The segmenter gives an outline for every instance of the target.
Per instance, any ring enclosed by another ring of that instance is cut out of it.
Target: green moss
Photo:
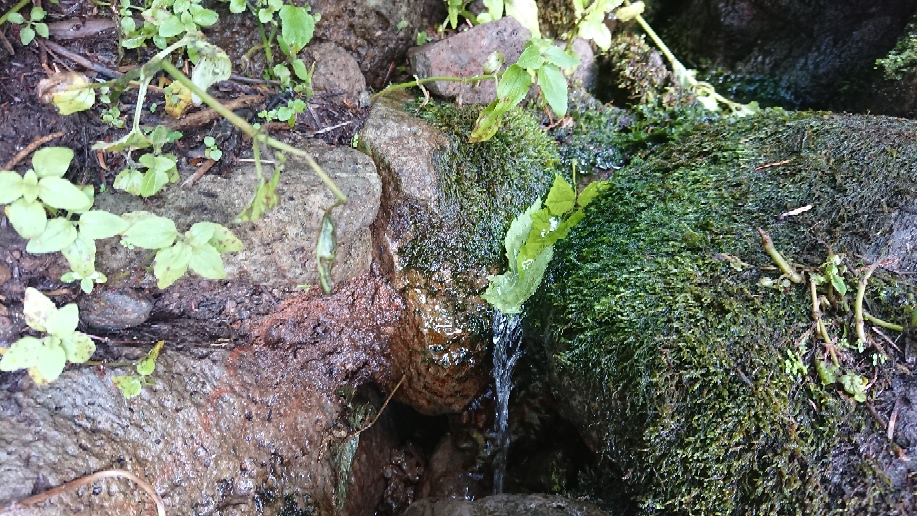
[[[786,114],[779,110],[733,124],[716,123],[696,128],[695,133],[616,173],[611,188],[590,206],[586,218],[557,249],[543,289],[530,301],[530,334],[544,335],[561,397],[603,459],[621,470],[644,514],[891,514],[912,502],[903,488],[893,489],[882,470],[894,453],[866,411],[810,375],[799,378],[784,373],[786,352],[810,326],[811,302],[803,286],[775,290],[758,286],[762,276],[776,276],[754,228],[767,229],[779,251],[795,262],[817,268],[830,251],[847,252],[850,263],[883,247],[881,235],[891,234],[894,210],[917,195],[911,172],[917,168],[917,145],[913,144],[914,123],[900,120],[808,114]],[[883,274],[872,281],[867,295],[879,317],[897,321],[915,307],[913,282]],[[840,336],[851,327],[851,313],[827,314],[831,334]],[[873,377],[871,363],[853,352],[843,367]],[[874,392],[889,384],[893,368],[880,368]],[[814,207],[801,215],[779,219],[779,214],[810,204]],[[726,256],[736,257],[753,267],[732,267]],[[811,366],[814,355],[811,344],[804,360]]]

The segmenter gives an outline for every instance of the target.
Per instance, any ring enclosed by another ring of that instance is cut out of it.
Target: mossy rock
[[[882,258],[897,258],[888,268],[914,273],[914,214],[917,203],[915,123],[904,120],[771,110],[762,115],[731,123],[724,121],[698,127],[693,135],[659,148],[616,173],[610,188],[590,205],[585,218],[557,248],[543,287],[528,304],[527,334],[543,345],[556,395],[599,458],[607,475],[618,474],[643,514],[905,514],[914,506],[915,476],[888,476],[890,467],[915,469],[898,458],[905,452],[890,441],[863,404],[857,404],[836,385],[823,386],[811,366],[824,347],[813,335],[804,349],[799,339],[813,326],[808,285],[767,288],[761,278],[781,276],[762,247],[757,227],[769,232],[778,250],[799,267],[816,270],[831,252],[844,253],[851,269]],[[875,379],[866,396],[887,417],[895,400],[889,386],[904,384],[915,390],[914,366],[890,348],[887,363],[875,368],[871,358],[879,352],[868,347],[864,352],[840,347],[842,369]],[[906,325],[917,305],[915,276],[879,269],[868,282],[866,307],[873,316]],[[854,328],[852,311],[823,311],[829,334],[846,341]],[[785,361],[796,352],[809,368],[808,374],[788,374]],[[810,209],[792,216],[785,213],[810,205]]]

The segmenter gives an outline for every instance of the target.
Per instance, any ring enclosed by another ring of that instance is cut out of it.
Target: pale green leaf
[[[47,223],[47,218],[44,206],[40,201],[27,202],[24,198],[20,198],[5,208],[5,210],[10,222],[19,235],[26,239],[31,239],[36,238],[43,233]]]
[[[482,297],[493,306],[506,314],[514,314],[521,313],[524,302],[533,295],[542,281],[544,273],[553,255],[553,247],[547,247],[533,260],[526,264],[526,268],[518,274],[511,271],[499,276],[491,276],[489,285]]]
[[[585,39],[592,40],[601,50],[606,51],[610,48],[611,42],[611,35],[609,29],[604,23],[604,14],[595,15],[591,14],[581,23],[578,35]]]
[[[38,182],[38,196],[45,204],[52,207],[69,211],[83,211],[88,209],[92,206],[92,201],[82,190],[63,178],[51,177],[45,177]]]
[[[565,116],[567,109],[567,82],[562,72],[555,65],[549,64],[545,64],[542,68],[538,69],[537,74],[539,86],[545,98],[555,115],[559,117]]]
[[[229,11],[234,14],[238,14],[245,11],[247,6],[245,0],[230,0]]]
[[[57,312],[57,308],[52,301],[39,291],[29,286],[25,291],[23,307],[23,312],[26,324],[33,329],[43,332],[47,332],[47,321]]]
[[[532,215],[541,210],[541,200],[536,200],[531,206],[513,220],[504,238],[504,246],[509,267],[511,272],[518,272],[517,265],[517,256],[520,250],[523,246],[530,233],[532,225]]]
[[[202,27],[208,27],[214,25],[218,19],[218,13],[210,9],[204,8],[198,5],[192,5],[190,9],[191,14],[194,23]]]
[[[34,6],[30,12],[30,21],[39,21],[45,18],[47,12],[43,8],[38,6]]]
[[[497,94],[498,100],[509,105],[502,108],[504,112],[521,101],[527,93],[532,83],[531,77],[527,71],[517,64],[514,64],[507,68],[503,75],[501,80],[497,87]]]
[[[311,80],[311,70],[307,67],[302,59],[296,59],[291,62],[294,73],[299,80],[310,82]]]
[[[502,67],[505,61],[505,56],[501,51],[496,50],[489,54],[482,67],[482,74],[493,74],[499,71]]]
[[[287,4],[280,8],[279,13],[279,17],[281,21],[281,33],[284,39],[290,47],[290,55],[294,56],[303,48],[307,45],[312,38],[315,25],[315,21],[307,8]]]
[[[87,294],[91,294],[95,283],[94,281],[88,278],[83,278],[80,282],[80,287],[83,292]]]
[[[21,199],[29,203],[35,202],[38,197],[38,177],[33,170],[28,170],[23,176],[21,185],[22,195]]]
[[[13,343],[7,350],[0,361],[0,371],[6,371],[6,372],[29,368],[34,366],[38,357],[39,351],[43,345],[41,340],[30,336],[26,336]]]
[[[113,142],[107,142],[101,141],[94,143],[91,150],[102,150],[108,152],[119,152],[131,149],[142,149],[152,146],[152,142],[142,131],[136,130],[132,130],[123,137]]]
[[[136,369],[139,375],[144,376],[149,376],[155,371],[155,363],[164,344],[164,340],[159,340],[147,354],[144,359],[139,362],[136,366]]]
[[[44,38],[49,38],[49,28],[46,23],[40,22],[42,23],[34,23],[33,27],[38,35]]]
[[[213,84],[217,82],[229,79],[231,72],[231,62],[225,51],[218,47],[203,40],[197,40],[194,46],[201,56],[198,63],[193,69],[191,78],[192,82],[200,88],[205,91]],[[195,105],[200,105],[201,99],[196,95],[192,95],[192,100]]]
[[[18,13],[12,13],[8,14],[7,19],[10,23],[15,24],[22,24],[26,21],[22,14],[17,12]]]
[[[191,258],[189,265],[192,271],[201,276],[207,279],[224,279],[226,276],[222,260],[218,251],[212,246],[208,244],[203,244],[205,245],[193,247]]]
[[[62,178],[68,169],[74,157],[74,150],[64,147],[45,147],[35,152],[32,159],[33,168],[36,174],[40,178],[53,177]]]
[[[635,2],[629,5],[621,7],[615,11],[615,16],[619,21],[625,22],[633,19],[642,14],[645,6],[643,2]]]
[[[73,363],[85,363],[94,354],[96,347],[91,338],[86,334],[79,332],[75,332],[68,337],[61,340],[61,345],[65,351],[67,360]]]
[[[221,254],[229,252],[237,252],[243,250],[243,243],[227,228],[221,225],[207,222],[206,224],[212,224],[215,226],[212,238],[207,242],[211,245]]]
[[[494,21],[502,18],[504,9],[504,0],[483,0],[483,4],[487,9],[487,21]],[[478,20],[479,24],[484,23],[479,15]]]
[[[507,16],[511,16],[517,20],[523,27],[529,30],[533,38],[541,38],[538,20],[538,10],[535,0],[505,0],[505,11]]]
[[[129,399],[135,397],[140,394],[142,387],[141,379],[139,377],[132,375],[117,375],[112,378],[114,384],[123,394],[124,398]]]
[[[42,234],[28,242],[26,250],[30,253],[35,254],[40,254],[58,252],[72,244],[77,237],[77,231],[72,222],[62,217],[58,217],[47,222],[45,229]]]
[[[195,224],[184,234],[189,244],[193,247],[201,246],[207,244],[213,236],[214,232],[219,225],[211,222],[200,222]]]
[[[140,185],[140,196],[145,198],[155,195],[161,190],[163,186],[169,182],[169,178],[168,174],[162,171],[154,169],[148,169],[143,175],[143,179]]]
[[[63,340],[73,334],[79,322],[79,312],[76,304],[70,303],[58,309],[47,317],[46,328],[47,333]]]
[[[158,24],[158,33],[160,37],[169,38],[177,36],[185,31],[184,25],[179,17],[174,15],[172,15],[167,17]]]
[[[98,210],[92,210],[81,214],[78,225],[80,233],[86,237],[93,240],[99,240],[109,238],[118,235],[128,228],[129,224],[119,216],[106,211]]]
[[[37,357],[33,368],[30,368],[30,374],[35,382],[40,385],[53,381],[59,377],[66,364],[66,354],[58,339],[51,337],[47,337],[42,340],[42,347],[38,350]],[[40,376],[34,374],[37,370]]]
[[[120,190],[122,190],[134,195],[140,195],[141,188],[145,175],[136,169],[124,169],[116,177],[113,183],[113,188]]]
[[[523,68],[532,69],[540,68],[544,64],[544,59],[539,48],[531,43],[527,43],[525,48],[515,64],[516,64]]]
[[[150,214],[146,214],[142,219],[131,225],[131,227],[122,234],[122,243],[131,246],[139,247],[147,249],[162,249],[171,246],[178,234],[174,222],[170,219]]]
[[[30,26],[24,26],[20,31],[20,39],[21,43],[25,46],[29,44],[34,38],[36,34],[34,29]]]
[[[185,274],[191,261],[192,253],[192,248],[181,242],[177,242],[174,246],[162,249],[156,254],[153,265],[154,274],[158,280],[158,288],[164,289],[170,286]]]
[[[90,109],[94,105],[95,99],[95,92],[93,89],[74,86],[70,88],[59,92],[53,95],[52,99],[52,103],[57,107],[60,114],[65,116],[74,113]]]
[[[96,248],[95,241],[80,231],[76,239],[68,246],[61,251],[73,271],[79,274],[84,278],[89,276],[95,272],[95,262]]]
[[[544,50],[544,60],[562,69],[574,68],[580,64],[579,59],[575,54],[569,53],[560,47],[552,45]]]
[[[9,204],[20,198],[23,194],[24,189],[22,176],[15,172],[9,171],[2,171],[0,174],[0,204]]]
[[[568,181],[559,174],[555,174],[554,181],[549,191],[545,204],[552,214],[558,216],[563,215],[570,211],[574,208],[576,197],[575,191]]]

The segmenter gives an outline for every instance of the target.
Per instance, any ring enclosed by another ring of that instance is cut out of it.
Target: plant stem
[[[775,248],[772,240],[769,234],[760,228],[756,228],[760,235],[765,250],[775,263],[780,270],[786,275],[791,282],[799,284],[804,281],[803,276],[795,270]]]
[[[864,319],[878,326],[891,330],[901,332],[905,331],[903,326],[892,323],[879,319],[864,311],[863,315]]]
[[[227,120],[253,139],[253,144],[257,145],[260,141],[274,148],[294,155],[303,158],[321,180],[332,192],[340,203],[346,203],[345,195],[307,152],[270,137],[262,133],[199,87],[167,60],[162,60],[161,67],[176,80],[202,99],[202,101]]]
[[[866,285],[868,280],[878,265],[878,261],[868,267],[865,273],[858,281],[858,288],[855,300],[854,308],[855,318],[855,328],[858,341],[864,345],[867,342],[864,328],[864,318],[863,301],[865,294]]]
[[[371,96],[371,101],[377,98],[398,90],[414,87],[430,82],[442,81],[453,82],[477,82],[492,79],[496,79],[496,75],[492,74],[487,74],[468,78],[452,77],[431,77],[399,84],[391,85]]]
[[[16,13],[32,0],[20,0],[20,2],[14,6],[1,16],[0,17],[0,25],[6,22],[10,14]]]

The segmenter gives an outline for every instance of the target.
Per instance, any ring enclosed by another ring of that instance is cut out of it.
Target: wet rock
[[[12,275],[11,270],[6,266],[0,263],[0,285],[4,284],[11,279]]]
[[[171,216],[181,232],[195,222],[206,220],[226,225],[243,241],[244,249],[237,253],[222,255],[228,279],[243,278],[252,283],[268,285],[318,284],[314,252],[322,217],[335,201],[334,196],[304,162],[289,156],[278,187],[280,204],[256,222],[233,224],[233,220],[247,204],[254,192],[257,174],[253,166],[243,166],[228,177],[205,176],[192,188],[172,188],[167,194],[144,200],[124,193],[99,194],[96,198],[96,207],[116,213],[143,210]],[[332,147],[312,140],[290,142],[309,152],[348,198],[348,203],[335,209],[332,214],[338,242],[337,258],[331,274],[334,282],[340,282],[368,271],[371,259],[369,226],[377,214],[381,190],[380,181],[372,161],[363,154],[348,147]],[[97,268],[113,279],[115,272],[139,266],[145,255],[122,248],[114,238],[99,244]],[[141,284],[146,286],[156,284],[152,274],[147,272]]]
[[[574,500],[562,496],[533,494],[503,494],[482,498],[474,501],[462,500],[422,500],[414,504],[405,512],[403,516],[564,516],[608,516],[606,512],[586,501]]]
[[[376,349],[371,360],[363,359],[371,342],[328,332],[314,345],[320,352],[296,354],[287,349],[258,346],[229,351],[213,344],[203,356],[178,351],[168,342],[157,361],[153,387],[145,387],[138,397],[125,401],[112,383],[112,374],[127,374],[124,368],[106,371],[72,366],[48,387],[36,387],[24,374],[17,385],[0,389],[0,467],[5,475],[0,487],[0,508],[29,496],[36,487],[40,490],[104,469],[127,469],[148,480],[163,498],[169,514],[277,515],[313,511],[318,514],[369,514],[380,501],[386,483],[382,473],[394,435],[384,417],[358,437],[352,458],[343,465],[331,451],[368,422],[360,419],[356,428],[341,419],[357,401],[343,401],[335,389],[340,385],[355,386],[387,370]],[[105,480],[87,488],[61,494],[42,506],[42,514],[63,515],[73,514],[126,515],[149,511],[150,504],[136,486],[125,480]],[[360,311],[351,310],[353,317],[377,317],[387,308],[371,304],[386,297],[372,278],[341,285],[342,295],[300,307],[300,312],[336,325],[332,316],[345,310],[329,306],[369,292],[377,296],[364,298]],[[356,500],[342,499],[344,509],[339,509],[337,479],[341,471],[360,489]],[[382,404],[360,402],[371,416]],[[0,373],[5,383],[16,373]]]
[[[343,100],[354,106],[368,102],[368,96],[365,79],[356,60],[346,51],[334,43],[316,43],[308,46],[305,50],[315,67],[312,77],[312,88],[316,96],[331,96],[337,101]]]
[[[476,499],[486,494],[483,473],[480,467],[475,467],[479,458],[478,454],[480,450],[476,447],[468,445],[463,446],[450,434],[446,434],[437,445],[429,461],[417,495],[418,498],[449,498],[469,500]]]
[[[425,415],[460,412],[489,379],[490,307],[478,296],[485,289],[488,273],[502,267],[503,255],[500,240],[513,217],[544,192],[552,177],[550,167],[558,161],[555,151],[531,117],[515,111],[505,130],[490,142],[469,146],[465,142],[481,106],[428,105],[429,124],[404,111],[401,101],[383,98],[376,104],[364,126],[360,141],[377,162],[383,181],[383,204],[374,227],[374,253],[383,273],[407,301],[409,308],[390,344],[393,372],[389,388],[404,374],[405,380],[396,397]]]
[[[17,310],[2,304],[0,304],[0,343],[3,343],[3,347],[6,347],[18,339],[20,333],[26,326],[20,305]]]
[[[81,321],[94,328],[106,330],[120,330],[139,325],[146,321],[153,307],[153,302],[147,297],[131,289],[104,289],[96,287],[90,296],[81,298],[79,304]]]
[[[420,454],[413,445],[409,444],[392,450],[390,462],[383,469],[383,475],[388,482],[383,497],[383,502],[375,514],[401,514],[415,501],[417,486],[424,472],[425,464]]]

